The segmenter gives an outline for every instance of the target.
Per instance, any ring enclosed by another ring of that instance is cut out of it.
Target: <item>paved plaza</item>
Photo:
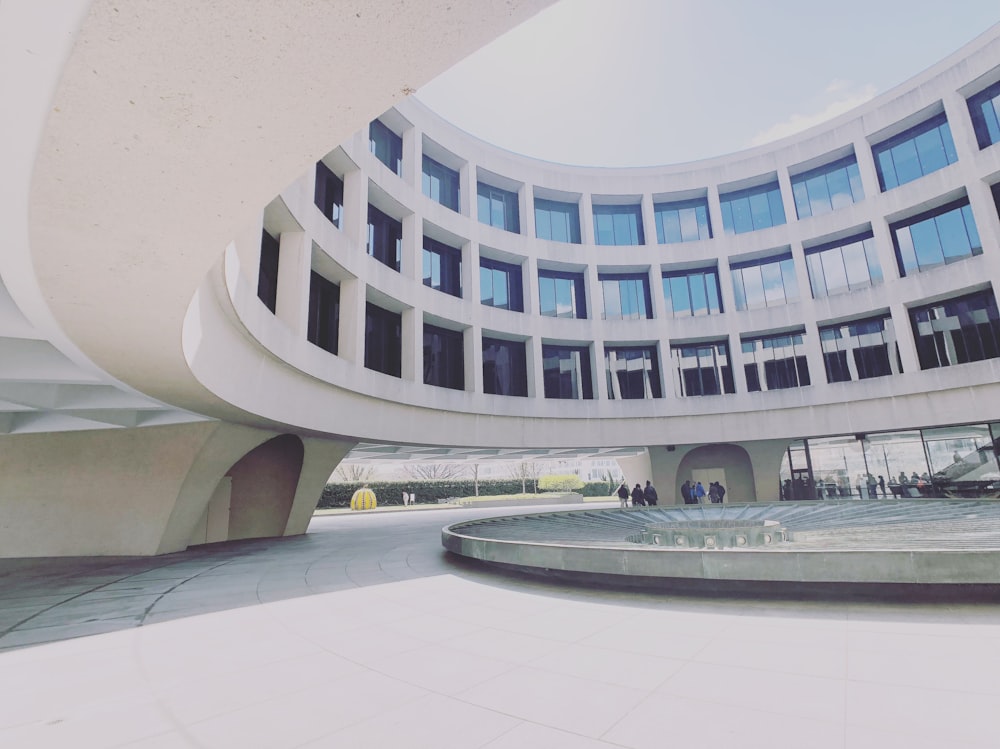
[[[439,542],[442,525],[500,513],[496,509],[451,509],[319,516],[304,537],[227,543],[155,558],[0,561],[0,747],[260,748],[323,747],[587,748],[608,747],[998,747],[1000,741],[1000,603],[957,604],[738,600],[556,586],[489,572],[445,554]]]

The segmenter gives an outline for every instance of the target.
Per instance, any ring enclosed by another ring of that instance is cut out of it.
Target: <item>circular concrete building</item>
[[[994,497],[1000,492],[1000,321],[995,290],[1000,274],[1000,26],[912,80],[825,124],[754,150],[684,165],[621,169],[562,166],[506,152],[452,127],[406,93],[546,3],[494,3],[481,8],[424,7],[419,18],[261,9],[236,32],[229,7],[193,5],[183,25],[175,8],[119,8],[80,1],[58,29],[23,2],[3,8],[45,55],[5,51],[30,84],[3,83],[24,114],[4,148],[13,188],[4,209],[14,248],[2,260],[5,360],[0,541],[3,555],[154,554],[207,541],[304,533],[322,485],[339,462],[362,442],[472,449],[487,455],[510,449],[622,449],[628,481],[653,480],[663,504],[680,503],[680,483],[720,481],[732,502],[890,497]],[[375,67],[363,64],[366,42],[395,31],[400,40]],[[333,47],[322,68],[338,72],[320,92],[313,47]]]

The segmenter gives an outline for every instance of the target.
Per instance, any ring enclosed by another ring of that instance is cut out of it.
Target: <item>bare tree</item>
[[[527,493],[527,483],[530,481],[534,482],[534,489],[537,494],[537,481],[540,471],[540,465],[534,461],[520,461],[510,465],[508,470],[511,477],[520,480],[522,484],[522,493]]]
[[[469,463],[467,467],[469,473],[473,479],[475,490],[475,496],[479,497],[479,485],[480,463]]]
[[[453,463],[429,462],[407,464],[403,469],[411,479],[420,480],[444,480],[458,478],[462,476],[465,470],[464,465]]]
[[[342,463],[334,470],[334,477],[344,482],[362,482],[369,481],[372,477],[374,473],[374,466],[368,464],[356,463]]]

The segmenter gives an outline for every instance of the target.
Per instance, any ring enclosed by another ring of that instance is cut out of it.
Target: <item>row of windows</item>
[[[991,289],[910,309],[909,315],[920,366],[923,370],[1000,357],[1000,312]],[[855,321],[817,327],[828,383],[862,380],[902,373],[902,363],[891,316],[885,315]],[[741,354],[747,391],[752,392],[809,386],[811,378],[804,350],[804,331],[741,338]],[[679,343],[670,345],[671,367],[676,396],[687,397],[735,392],[728,339],[694,344]],[[656,346],[609,346],[605,346],[605,372],[610,399],[662,398]],[[545,344],[542,349],[545,398],[592,399],[593,393],[589,346],[563,346]],[[527,368],[524,342],[483,337],[484,393],[518,396],[527,396]],[[465,362],[462,332],[424,324],[424,383],[463,391]],[[401,376],[401,315],[370,303],[366,305],[364,362],[367,368],[397,377]],[[325,350],[337,354],[340,304],[339,287],[315,272],[311,276],[307,340]]]
[[[964,198],[889,226],[901,277],[981,254],[982,246],[969,203]],[[805,249],[806,269],[813,298],[820,298],[880,284],[884,281],[870,230],[860,235]],[[792,254],[787,253],[730,264],[736,310],[745,310],[782,305],[800,299]],[[722,313],[717,267],[662,273],[662,288],[668,317],[698,316]],[[604,319],[649,319],[653,317],[648,273],[599,274]],[[539,307],[542,316],[587,318],[584,273],[538,269]],[[519,312],[523,310],[522,266],[482,257],[480,261],[480,303]],[[422,282],[433,289],[462,298],[462,250],[424,236]],[[369,205],[367,253],[398,272],[400,266],[402,223]],[[273,311],[277,292],[278,240],[265,233],[262,240],[259,295]],[[337,185],[328,178],[321,182],[324,200]]]
[[[886,191],[915,180],[958,161],[947,117],[943,112],[871,146],[880,189]],[[801,219],[830,212],[854,204],[865,197],[855,156],[851,155],[791,177],[796,216]],[[719,194],[724,231],[732,235],[786,224],[786,214],[776,177],[764,184]],[[654,204],[657,242],[661,244],[701,240],[712,237],[706,198]],[[596,200],[593,206],[594,240],[597,245],[645,245],[640,204],[602,204]],[[536,237],[568,243],[580,243],[580,220],[578,203],[535,198]],[[480,222],[519,234],[518,193],[481,181],[477,182],[478,216]],[[1000,81],[966,100],[978,144],[981,150],[1000,141]],[[459,173],[425,154],[422,158],[422,188],[425,195],[453,210],[459,211]],[[370,151],[393,172],[401,174],[403,139],[378,119],[369,126]]]

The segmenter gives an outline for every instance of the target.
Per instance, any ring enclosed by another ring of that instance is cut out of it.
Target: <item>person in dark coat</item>
[[[658,501],[658,496],[656,491],[649,480],[647,480],[643,493],[645,504],[649,506],[656,506]]]
[[[645,502],[642,487],[637,482],[631,493],[633,507],[644,506]]]
[[[694,499],[692,493],[692,488],[689,480],[686,480],[681,487],[681,494],[684,504],[694,504]]]
[[[619,487],[617,491],[617,495],[620,501],[620,508],[624,509],[628,507],[629,491],[624,481]]]

